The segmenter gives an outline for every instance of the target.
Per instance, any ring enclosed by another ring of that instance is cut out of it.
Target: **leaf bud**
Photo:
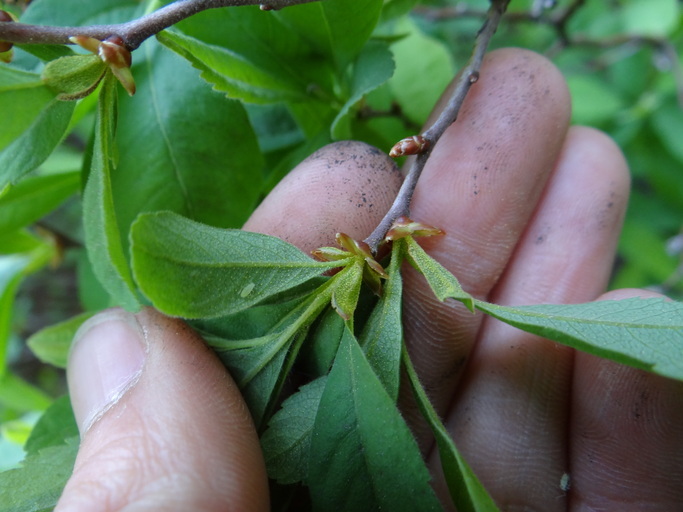
[[[118,36],[111,36],[111,37],[101,42],[98,48],[98,54],[102,60],[114,68],[130,68],[132,61],[132,57],[130,52],[123,44],[123,40]]]
[[[395,220],[392,226],[385,236],[385,240],[391,241],[410,236],[438,236],[446,234],[441,230],[432,226],[418,222],[416,222],[405,216],[401,216]]]
[[[86,36],[75,36],[68,38],[74,43],[99,56],[102,61],[109,65],[112,72],[131,96],[135,93],[136,88],[130,67],[132,63],[132,58],[130,50],[124,46],[124,40],[119,36],[114,35],[102,41]]]
[[[416,135],[402,139],[394,145],[389,154],[393,159],[401,156],[421,154],[427,150],[430,145],[430,141],[421,135]]]

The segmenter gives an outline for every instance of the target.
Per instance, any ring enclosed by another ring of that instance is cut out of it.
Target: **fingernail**
[[[113,405],[119,401],[134,385],[141,375],[147,352],[147,344],[144,333],[135,316],[121,309],[112,309],[99,314],[86,321],[76,333],[69,357],[67,372],[67,376],[72,405],[79,429],[82,434]]]

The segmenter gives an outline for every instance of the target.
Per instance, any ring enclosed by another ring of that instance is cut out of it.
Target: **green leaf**
[[[676,136],[677,130],[683,130],[683,114],[678,107],[673,101],[665,107],[657,110],[653,113],[652,120],[654,130],[666,148],[681,162],[683,162],[683,149]]]
[[[385,282],[382,295],[373,310],[359,338],[359,342],[365,353],[366,357],[392,400],[396,402],[399,390],[401,349],[403,337],[402,318],[402,277],[400,271],[401,263],[404,257],[402,244],[396,243],[392,245],[392,255],[388,270],[389,277]]]
[[[316,48],[327,57],[333,57],[338,70],[343,71],[349,63],[353,61],[359,53],[372,33],[378,21],[383,2],[382,0],[355,0],[351,3],[347,0],[324,0],[326,1],[306,4],[284,9],[276,14],[284,23],[291,27],[308,40],[312,46]]]
[[[456,277],[425,252],[419,244],[411,237],[406,237],[399,240],[406,246],[407,259],[414,268],[424,275],[429,285],[437,298],[441,301],[452,298],[462,302],[472,311],[474,311],[474,301],[473,297],[462,289]]]
[[[25,451],[29,456],[39,454],[40,451],[51,446],[58,446],[64,443],[68,439],[76,438],[80,435],[78,429],[75,419],[70,400],[68,396],[62,396],[54,401],[45,411],[34,427],[32,432],[24,447]]]
[[[248,406],[257,429],[262,425],[271,407],[279,389],[278,383],[281,379],[287,354],[291,347],[293,339],[289,331],[280,331],[267,334],[259,338],[248,340],[221,340],[209,338],[207,342],[214,349],[234,378],[242,393]]]
[[[273,295],[296,286],[319,275],[327,269],[339,266],[339,262],[316,262],[295,247],[275,237],[237,230],[213,228],[190,220],[170,212],[160,212],[152,214],[142,214],[133,225],[131,232],[132,265],[136,279],[141,289],[159,310],[171,315],[192,318],[210,318],[232,314],[252,306]]]
[[[28,225],[39,219],[53,210],[71,195],[78,191],[80,183],[80,172],[75,172],[33,177],[25,179],[15,186],[7,189],[6,193],[0,195],[0,232],[5,233]]]
[[[347,266],[336,275],[334,281],[335,283],[331,300],[331,305],[340,316],[347,322],[351,321],[358,302],[363,274],[363,269],[364,263],[362,261],[357,261],[352,265]]]
[[[396,31],[408,34],[391,46],[396,63],[396,71],[389,83],[395,99],[401,107],[401,111],[411,120],[419,125],[424,124],[432,110],[442,94],[455,75],[455,71],[451,55],[444,43],[426,35],[408,18],[404,18],[397,26]],[[429,77],[429,79],[416,79],[416,77]]]
[[[564,305],[502,306],[475,300],[476,308],[498,319],[521,329],[598,356],[675,379],[683,380],[683,303],[661,299],[632,298],[623,300],[609,300],[582,304]]]
[[[34,235],[26,230],[17,230],[19,231],[7,232],[0,232],[0,255],[6,255],[16,253],[25,253],[33,251],[44,244],[44,241]]]
[[[304,386],[282,403],[282,407],[270,420],[267,429],[261,439],[261,444],[269,477],[283,484],[288,484],[306,481],[308,474],[309,451],[314,424],[320,401],[325,387],[327,376],[323,376]]]
[[[4,374],[5,370],[7,350],[11,328],[14,298],[21,280],[27,275],[47,264],[53,254],[53,248],[46,243],[38,244],[30,252],[0,256],[0,377]]]
[[[605,82],[591,75],[581,75],[575,74],[568,77],[567,81],[572,97],[572,123],[595,124],[612,119],[623,107],[623,102],[614,89]]]
[[[108,65],[97,55],[77,55],[61,57],[48,63],[42,73],[42,79],[49,89],[57,93],[57,98],[61,100],[78,100],[92,93],[103,77]]]
[[[332,308],[330,307],[321,315],[316,325],[314,325],[307,341],[303,348],[298,364],[306,374],[314,376],[320,376],[328,374],[338,350],[339,344],[345,330],[345,323],[341,316]]]
[[[130,270],[123,251],[121,234],[115,212],[111,181],[115,157],[114,135],[116,128],[116,93],[117,82],[109,73],[104,80],[99,99],[92,162],[92,166],[83,196],[83,212],[86,247],[95,274],[103,286],[116,300],[118,304],[129,310],[136,310],[140,308]]]
[[[0,149],[4,149],[11,141],[15,139],[23,132],[28,129],[41,112],[54,99],[54,94],[43,85],[38,75],[3,65],[0,69],[0,109],[3,113],[3,119],[12,122],[3,122],[0,132]]]
[[[240,227],[258,202],[263,184],[263,159],[245,111],[241,104],[211,90],[187,62],[154,41],[148,41],[142,49],[145,60],[133,68],[137,86],[136,95],[132,98],[125,94],[120,97],[116,142],[120,153],[111,181],[117,218],[122,232],[126,233],[140,212],[170,210],[200,222],[220,227]],[[127,240],[123,240],[124,253],[128,253]],[[192,114],[188,115],[188,105],[192,105]]]
[[[326,282],[302,301],[295,300],[290,304],[296,304],[267,333],[257,338],[250,339],[224,340],[208,337],[207,341],[216,351],[233,375],[245,398],[258,429],[267,420],[305,338],[310,325],[330,301],[336,276]]]
[[[277,75],[272,70],[263,68],[247,58],[219,46],[207,44],[199,40],[177,32],[165,31],[157,34],[157,39],[166,46],[191,62],[193,66],[201,71],[201,77],[213,85],[214,89],[225,93],[229,98],[238,99],[250,103],[265,104],[288,100],[305,100],[305,87],[300,83],[289,76]]]
[[[622,22],[624,32],[631,34],[637,34],[642,36],[659,37],[664,38],[672,34],[675,29],[680,26],[680,3],[675,0],[630,0],[617,12]]]
[[[55,95],[44,86],[39,75],[0,65],[0,110],[3,114],[3,118],[13,120],[0,126],[0,191],[9,183],[16,182],[25,174],[33,170],[43,162],[61,140],[68,126],[74,106],[56,100]]]
[[[435,437],[444,474],[453,503],[459,512],[498,512],[497,506],[457,449],[448,431],[439,418],[420,382],[408,354],[404,346],[401,356],[408,379],[422,414],[429,424]]]
[[[35,411],[40,411],[45,409],[50,405],[51,399],[41,390],[32,384],[22,379],[10,372],[6,372],[0,378],[0,405],[7,408],[21,413]]]
[[[384,83],[393,75],[395,65],[391,53],[386,44],[378,42],[370,42],[362,51],[355,63],[349,98],[342,108],[332,124],[332,138],[338,140],[351,138],[350,122],[352,118],[352,109],[364,96]]]
[[[66,368],[69,350],[75,334],[78,329],[94,313],[83,313],[70,319],[50,326],[42,329],[28,338],[27,344],[36,356],[43,362],[62,368]]]
[[[72,471],[78,448],[78,436],[67,439],[63,444],[48,447],[27,457],[19,468],[0,473],[0,512],[45,512],[54,508]]]
[[[424,511],[442,509],[429,483],[430,477],[415,441],[396,407],[369,365],[351,332],[347,329],[321,399],[312,435],[308,482],[315,510],[355,511],[359,510]]]

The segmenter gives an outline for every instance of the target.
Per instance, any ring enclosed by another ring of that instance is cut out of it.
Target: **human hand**
[[[591,357],[473,314],[458,305],[438,303],[417,273],[406,267],[404,312],[406,340],[421,379],[465,456],[503,510],[672,510],[683,501],[683,385]],[[458,277],[466,290],[481,298],[504,304],[583,302],[599,298],[608,279],[628,192],[628,172],[618,149],[603,135],[588,128],[569,128],[569,99],[563,79],[550,63],[527,51],[504,50],[491,54],[457,121],[439,142],[421,179],[412,204],[412,218],[441,228],[448,234],[423,241],[424,248]],[[224,510],[229,504],[239,510],[267,509],[267,487],[256,436],[236,388],[214,356],[181,324],[148,310],[138,316],[147,336],[148,354],[137,381],[86,431],[95,403],[102,405],[107,393],[96,388],[107,362],[117,359],[138,370],[140,356],[113,342],[134,335],[121,329],[131,318],[98,324],[75,350],[68,367],[75,411],[84,435],[76,469],[57,510],[116,510],[127,506],[135,510]],[[244,228],[277,235],[307,251],[331,243],[337,230],[361,240],[372,230],[390,204],[401,181],[383,154],[359,143],[341,143],[321,150],[293,171],[260,206]],[[401,405],[438,479],[438,457],[431,453],[430,437],[408,398]],[[563,473],[570,472],[573,486],[568,494],[559,488]],[[111,351],[93,345],[109,338]],[[624,297],[637,292],[620,291],[608,298]],[[103,371],[88,373],[90,365]]]
[[[462,452],[502,510],[604,510],[609,511],[676,510],[683,501],[683,384],[592,357],[515,329],[483,315],[472,315],[462,304],[442,304],[437,301],[421,276],[407,265],[404,269],[404,328],[409,351],[422,382]],[[646,295],[644,291],[622,290],[603,295],[611,270],[630,186],[627,166],[617,146],[602,133],[583,127],[569,128],[570,100],[565,81],[552,64],[532,52],[510,49],[491,53],[456,122],[437,144],[419,181],[411,207],[412,219],[443,229],[447,235],[420,240],[425,249],[459,279],[464,289],[479,298],[502,304],[575,303]],[[332,244],[334,233],[341,230],[359,240],[367,236],[390,205],[398,185],[383,156],[360,144],[344,143],[321,151],[287,177],[254,214],[245,228],[280,236],[305,250]],[[439,462],[424,424],[406,392],[401,408],[429,459],[433,474],[440,475]],[[561,489],[564,473],[570,474],[571,492]],[[439,482],[440,495],[447,502],[446,486]]]

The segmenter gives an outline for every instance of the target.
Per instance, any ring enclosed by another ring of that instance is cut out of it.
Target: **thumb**
[[[82,439],[73,474],[57,506],[56,511],[181,511],[268,510],[268,489],[263,460],[254,426],[237,387],[218,359],[194,332],[179,320],[170,319],[151,309],[147,309],[136,315],[115,309],[97,315],[85,323],[77,333],[68,364],[68,379],[74,411]]]

